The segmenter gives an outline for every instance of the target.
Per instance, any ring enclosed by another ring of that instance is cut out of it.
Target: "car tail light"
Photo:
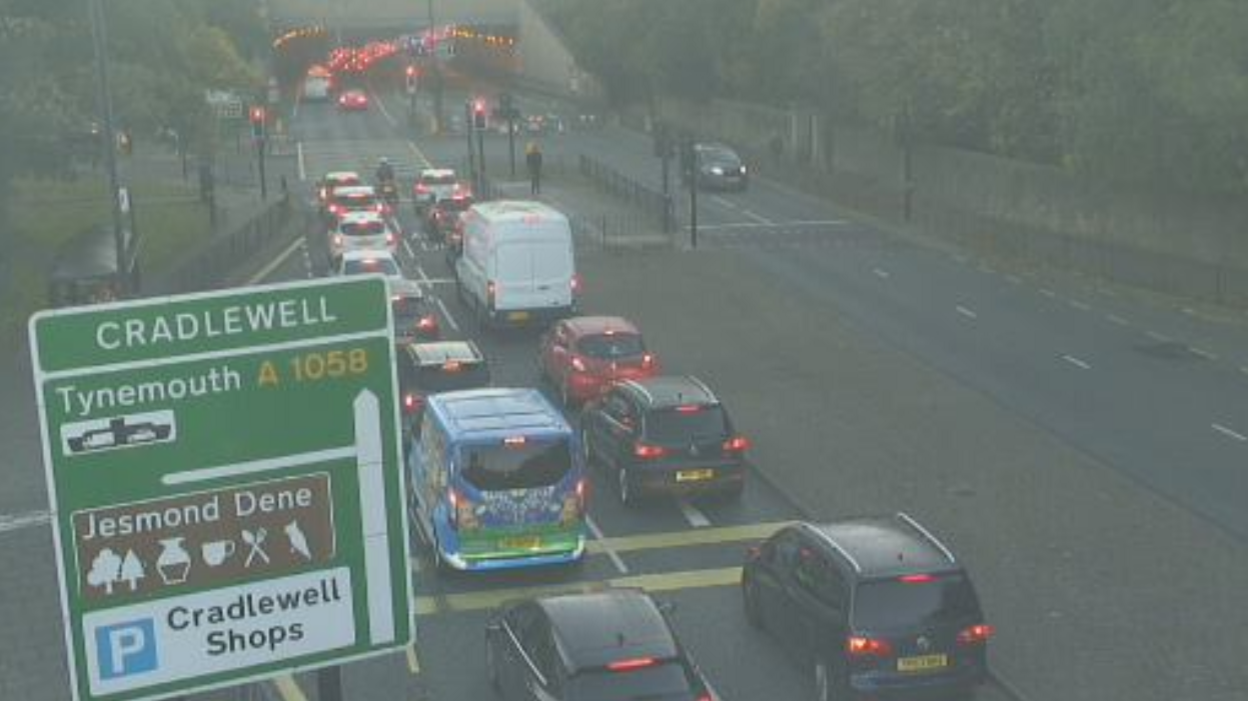
[[[403,405],[405,413],[411,414],[418,410],[423,404],[423,397],[412,394],[406,394],[403,399]]]
[[[486,290],[487,296],[487,306],[492,309],[493,309],[496,303],[496,295],[497,289],[495,281],[488,281]]]
[[[391,233],[386,233],[386,239],[387,245],[394,245],[395,241],[395,236]]]
[[[573,294],[577,294],[581,291],[582,285],[581,278],[579,273],[574,273],[570,280],[570,288]]]
[[[429,192],[429,188],[427,184],[423,183],[417,183],[415,186],[415,190],[417,193],[424,194]]]
[[[459,523],[459,518],[460,510],[464,503],[460,494],[455,489],[448,489],[447,494],[447,498],[450,509],[449,520],[452,528],[458,529]]]
[[[571,356],[571,366],[574,371],[581,372],[586,372],[587,368],[583,359],[579,356]]]
[[[663,457],[667,452],[666,448],[642,442],[638,442],[634,444],[633,453],[635,457],[645,460],[656,459]]]
[[[654,666],[657,662],[653,657],[644,657],[642,658],[635,658],[615,661],[608,664],[607,669],[614,672],[630,671]]]
[[[933,582],[935,579],[931,574],[915,574],[913,575],[904,575],[898,577],[898,581],[905,583],[916,584]]]
[[[892,651],[891,645],[886,641],[879,639],[862,636],[849,636],[846,641],[846,651],[850,656],[859,657],[875,656],[880,657],[890,655]]]
[[[503,443],[505,446],[515,448],[521,448],[528,444],[525,436],[512,436],[504,438]]]
[[[341,205],[337,204],[331,204],[328,208],[329,212],[336,215],[341,213],[342,209]]]
[[[698,701],[714,701],[712,695],[708,693],[703,693],[698,697]]]
[[[655,362],[655,356],[650,353],[645,353],[642,357],[641,365],[643,369],[653,369]]]
[[[676,407],[676,412],[683,414],[692,414],[700,412],[703,408],[699,405],[694,404],[692,405],[681,405]]]
[[[986,643],[993,635],[996,631],[991,625],[983,624],[978,624],[969,627],[960,632],[957,637],[958,642],[965,645],[980,644]]]
[[[343,236],[339,234],[334,236],[333,240],[335,247],[341,247],[343,244]]]
[[[574,492],[566,497],[563,504],[561,520],[566,524],[576,522],[582,519],[587,510],[587,487],[586,480],[582,479],[577,481]]]
[[[425,316],[420,318],[417,324],[418,329],[427,331],[436,328],[436,319],[432,316]]]
[[[722,447],[725,452],[736,453],[746,452],[751,446],[749,439],[743,436],[735,436],[724,442]]]

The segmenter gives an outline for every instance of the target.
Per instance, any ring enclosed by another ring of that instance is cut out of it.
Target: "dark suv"
[[[747,465],[745,453],[750,446],[748,439],[737,433],[726,409],[706,385],[696,378],[688,376],[663,376],[619,382],[610,388],[603,396],[586,407],[581,424],[582,444],[588,466],[598,462],[614,472],[620,500],[629,505],[645,494],[658,492],[678,494],[716,492],[737,498],[743,490]]]
[[[596,593],[559,595],[516,603],[493,616],[486,628],[486,674],[493,688],[505,698],[515,700],[546,699],[550,701],[623,701],[633,699],[662,699],[666,701],[711,701],[712,697],[699,670],[675,636],[661,608],[641,590],[615,589]]]
[[[810,664],[819,701],[906,692],[938,692],[968,694],[987,679],[986,651],[993,629],[986,624],[975,590],[966,571],[946,546],[910,516],[900,512],[893,517],[868,518],[823,524],[799,523],[780,530],[759,547],[752,549],[741,574],[745,616],[752,625],[769,630],[802,660]]]
[[[487,387],[491,382],[491,374],[486,358],[472,340],[412,343],[396,349],[404,448],[408,450],[411,436],[418,429],[428,395],[440,392]]]

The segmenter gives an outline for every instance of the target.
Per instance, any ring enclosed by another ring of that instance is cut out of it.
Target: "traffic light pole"
[[[469,171],[474,187],[474,191],[479,191],[472,139],[474,128],[473,113],[471,100],[465,103],[465,132],[467,140],[467,152]]]
[[[266,150],[266,141],[263,135],[255,139],[255,143],[258,157],[258,170],[260,186],[260,192],[262,200],[267,200],[267,189],[266,166],[265,154]]]
[[[427,8],[428,30],[433,50],[431,64],[431,73],[430,78],[433,83],[434,103],[434,115],[433,126],[435,135],[442,133],[443,124],[442,120],[443,108],[443,83],[439,65],[438,48],[436,40],[436,30],[433,5],[433,0],[427,0]]]
[[[484,138],[485,128],[478,128],[477,133],[478,159],[478,173],[480,180],[480,184],[477,191],[483,199],[486,195],[485,191],[486,181],[486,169],[484,147]]]

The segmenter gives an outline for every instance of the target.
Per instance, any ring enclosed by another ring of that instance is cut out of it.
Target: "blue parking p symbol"
[[[134,621],[99,627],[95,632],[100,678],[105,680],[147,672],[156,669],[158,663],[154,621],[149,618]]]

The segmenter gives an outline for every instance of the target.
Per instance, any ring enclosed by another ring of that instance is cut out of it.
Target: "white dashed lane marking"
[[[964,306],[959,305],[955,307],[958,314],[959,314],[970,319],[977,319],[977,314],[972,310]]]
[[[1076,357],[1069,355],[1061,355],[1062,359],[1071,364],[1083,370],[1090,370],[1092,366],[1088,363]]]
[[[612,563],[621,574],[626,574],[630,571],[617,552],[610,547],[606,547],[605,551]],[[601,530],[594,520],[590,517],[586,515],[586,523],[591,533],[596,540],[605,542],[606,538]]]
[[[878,268],[873,269],[873,274],[882,279],[887,279],[890,277],[890,273],[888,271]]]
[[[682,514],[691,526],[695,528],[701,528],[710,526],[711,522],[702,512],[686,500],[680,499],[678,504]]]
[[[1047,288],[1039,288],[1039,292],[1046,297],[1051,298],[1056,298],[1057,294],[1054,291]]]
[[[1229,428],[1217,423],[1214,423],[1210,426],[1216,431],[1239,442],[1243,442],[1248,441],[1248,436],[1245,436]]]
[[[1148,337],[1158,342],[1165,343],[1173,342],[1171,341],[1175,340],[1171,337],[1156,331],[1150,330],[1145,333]]]
[[[1081,311],[1089,311],[1092,307],[1087,303],[1076,299],[1072,299],[1067,302],[1071,307],[1077,309]]]
[[[1117,324],[1115,325],[1125,326],[1129,325],[1129,321],[1123,317],[1110,313],[1112,314],[1107,314],[1105,318],[1112,323]]]

